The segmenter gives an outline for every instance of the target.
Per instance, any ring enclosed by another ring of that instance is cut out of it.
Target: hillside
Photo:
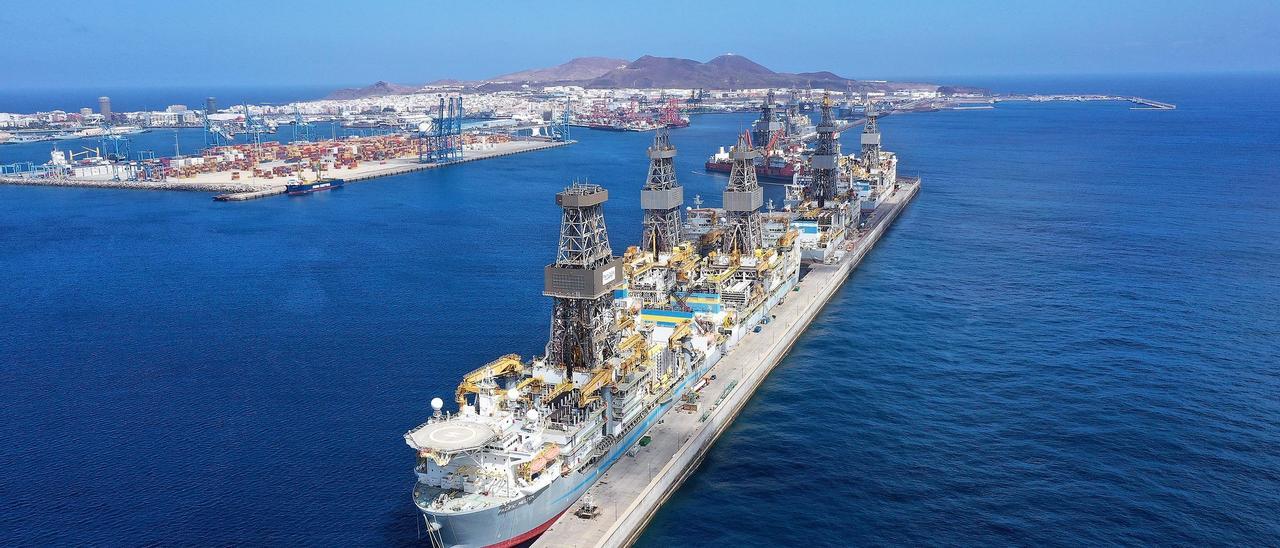
[[[838,89],[843,90],[851,84],[858,88],[857,81],[841,77],[829,72],[816,72],[795,74],[776,72],[741,55],[725,54],[703,63],[688,59],[644,56],[625,66],[607,72],[584,83],[587,87],[602,88],[652,87],[725,89],[740,88],[789,87]]]
[[[589,80],[600,76],[610,71],[628,65],[626,60],[601,57],[581,57],[553,67],[525,70],[490,78],[485,81],[492,82],[526,82],[533,83]]]
[[[336,90],[327,95],[324,99],[333,100],[346,100],[370,97],[413,93],[419,89],[418,87],[399,84],[384,81],[380,81],[371,85],[359,88],[344,88]]]
[[[868,91],[890,91],[907,87],[920,88],[938,87],[932,84],[877,81],[861,81],[843,77],[828,71],[794,73],[776,72],[742,55],[725,54],[704,62],[684,58],[643,56],[633,61],[602,57],[581,57],[553,67],[524,70],[477,81],[439,80],[431,84],[457,86],[480,92],[492,92],[550,85],[578,85],[590,88],[610,89],[625,88],[728,89],[761,88],[787,88]],[[327,99],[347,99],[413,93],[421,88],[381,81],[369,86],[336,90]]]

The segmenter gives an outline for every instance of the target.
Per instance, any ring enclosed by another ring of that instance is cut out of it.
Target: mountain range
[[[601,57],[581,57],[553,67],[526,70],[503,75],[488,79],[491,82],[507,81],[512,82],[537,82],[574,81],[589,80],[600,76],[613,70],[627,66],[629,62],[625,60]]]
[[[781,87],[796,87],[838,89],[842,90],[856,81],[838,76],[830,72],[794,73],[775,72],[741,55],[725,54],[714,58],[704,63],[689,59],[643,56],[624,66],[609,71],[585,83],[585,87],[598,88],[696,88],[719,89]]]
[[[601,57],[586,57],[576,58],[558,66],[525,70],[476,81],[442,80],[431,82],[427,86],[458,86],[483,91],[518,89],[528,86],[575,85],[591,88],[667,88],[690,89],[796,88],[863,91],[868,90],[886,91],[911,86],[937,87],[930,84],[913,84],[878,81],[863,81],[842,77],[828,71],[794,73],[776,72],[741,55],[724,54],[705,62],[682,58],[643,56],[633,61]],[[363,88],[348,88],[335,91],[326,99],[342,99],[411,93],[426,86],[410,86],[382,81]]]

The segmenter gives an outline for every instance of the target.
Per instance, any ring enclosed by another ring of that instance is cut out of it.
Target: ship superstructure
[[[865,211],[871,211],[878,207],[889,194],[893,192],[897,182],[897,158],[895,153],[882,150],[878,120],[879,114],[873,104],[868,106],[866,111],[867,121],[860,136],[861,150],[857,161],[848,162],[848,178],[856,189],[862,203],[861,207]]]
[[[761,108],[761,117],[754,122],[748,136],[748,143],[757,153],[754,162],[757,180],[788,183],[804,169],[804,140],[812,134],[813,128],[807,116],[795,112],[793,106],[784,113],[777,112],[773,92],[769,91]],[[731,173],[733,168],[732,152],[721,147],[719,152],[709,157],[704,166],[707,171],[726,173]]]
[[[688,403],[723,356],[770,319],[770,313],[798,283],[802,263],[838,261],[858,233],[861,202],[856,181],[867,181],[874,189],[892,193],[897,159],[890,153],[875,149],[867,166],[859,155],[836,156],[836,188],[820,187],[811,177],[806,184],[789,184],[783,209],[766,204],[753,167],[758,153],[744,133],[730,153],[733,169],[719,207],[704,207],[699,197],[682,220],[683,192],[674,175],[675,150],[665,132],[659,132],[648,152],[650,171],[640,193],[645,222],[642,243],[614,256],[603,215],[609,191],[593,183],[572,184],[555,196],[563,214],[555,260],[544,269],[544,292],[553,302],[549,337],[543,355],[525,359],[515,354],[503,355],[464,376],[454,396],[458,410],[448,413],[441,398],[432,400],[433,417],[404,435],[407,443],[418,453],[413,499],[436,546],[511,546],[538,536],[576,501],[672,407]],[[824,101],[822,131],[835,139],[828,126],[830,101]],[[816,154],[807,168],[827,169],[823,155]]]
[[[573,184],[555,196],[563,214],[556,260],[545,268],[544,294],[553,299],[551,327],[544,354],[527,360],[511,353],[465,375],[455,395],[458,411],[446,413],[443,400],[433,400],[433,418],[405,434],[405,441],[418,452],[413,500],[425,517],[433,542],[445,546],[511,545],[536,536],[562,513],[687,390],[777,304],[798,280],[800,257],[790,237],[764,245],[759,224],[760,191],[752,173],[735,178],[725,195],[727,214],[736,235],[722,250],[703,255],[696,243],[681,239],[682,192],[671,165],[676,152],[663,131],[649,150],[650,173],[642,192],[647,237],[620,256],[613,256],[602,211],[609,192],[596,184]],[[751,162],[745,142],[738,161]]]
[[[641,249],[652,253],[669,252],[678,244],[682,237],[680,208],[683,204],[683,188],[677,181],[674,168],[675,148],[670,142],[667,128],[659,128],[656,133],[653,145],[647,150],[650,163],[647,179],[641,193],[641,204],[644,211]]]
[[[818,138],[814,152],[811,159],[811,168],[810,172],[811,182],[810,193],[816,201],[818,208],[823,208],[828,200],[834,199],[837,189],[838,167],[837,163],[840,155],[840,147],[835,121],[831,114],[832,106],[830,96],[824,96],[821,109],[821,119],[817,129]]]

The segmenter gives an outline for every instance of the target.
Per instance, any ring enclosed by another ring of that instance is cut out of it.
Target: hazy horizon
[[[776,4],[750,1],[705,6],[658,2],[617,6],[606,16],[588,2],[552,7],[513,3],[500,7],[449,4],[434,6],[402,0],[373,3],[355,8],[344,2],[254,3],[238,0],[209,4],[178,5],[154,0],[135,0],[71,11],[52,11],[46,2],[19,0],[7,4],[0,21],[11,40],[0,52],[0,63],[9,68],[5,86],[10,89],[69,89],[174,86],[352,86],[384,81],[417,84],[445,78],[475,80],[526,69],[554,66],[576,57],[597,56],[632,60],[643,55],[705,60],[732,51],[780,72],[830,71],[854,79],[907,79],[1063,75],[1264,73],[1280,71],[1280,36],[1270,31],[1280,19],[1280,3],[1244,0],[1207,5],[1187,0],[1154,4],[1133,0],[1064,5],[985,1],[961,6],[929,0],[870,5],[818,2],[783,19]]]

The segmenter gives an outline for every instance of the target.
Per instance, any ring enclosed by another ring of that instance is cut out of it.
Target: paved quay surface
[[[708,373],[718,377],[701,391],[702,408],[694,414],[672,409],[648,432],[653,441],[631,456],[622,457],[587,493],[601,513],[591,520],[575,517],[576,503],[534,543],[533,547],[613,547],[631,545],[659,507],[696,468],[711,445],[731,423],[769,373],[781,360],[816,315],[919,191],[920,182],[902,185],[876,212],[869,225],[840,262],[830,265],[813,265],[800,280],[799,291],[795,291],[773,310],[774,319],[759,332],[745,338]]]
[[[189,178],[171,178],[166,181],[120,181],[109,179],[75,178],[31,178],[8,176],[0,178],[0,184],[151,190],[171,190],[225,193],[228,201],[239,201],[283,193],[283,180],[279,177],[269,179],[252,177],[250,173],[242,172],[240,179],[231,179],[231,171],[211,173],[201,173]],[[349,183],[475,161],[564,146],[576,142],[571,140],[566,142],[528,141],[513,141],[495,144],[486,149],[466,151],[463,160],[446,164],[419,163],[417,157],[395,158],[383,162],[369,161],[360,163],[356,168],[333,169],[325,172],[326,176],[343,179]],[[279,161],[262,164],[266,169],[285,163]]]

